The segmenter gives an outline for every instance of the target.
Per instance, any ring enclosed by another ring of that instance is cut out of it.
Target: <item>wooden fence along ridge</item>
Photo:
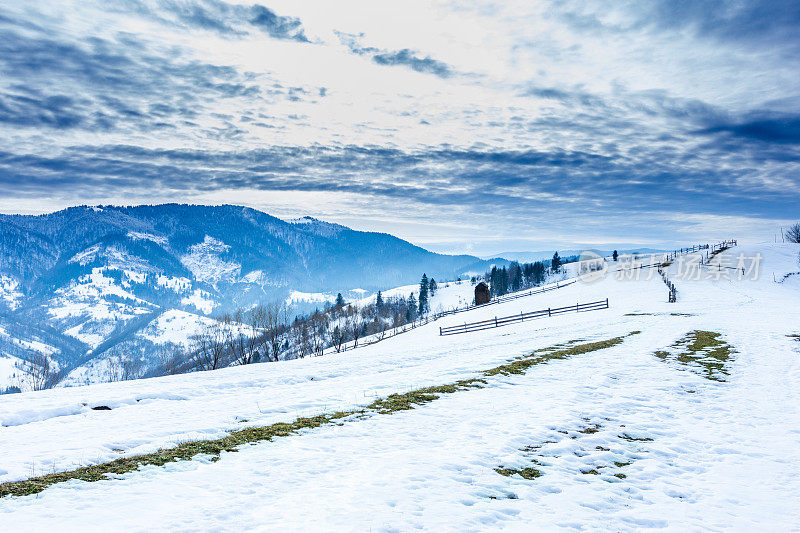
[[[492,319],[452,326],[440,327],[440,336],[450,335],[482,330],[501,326],[530,319],[552,316],[569,312],[580,312],[597,310],[609,308],[609,301],[606,299],[598,301],[555,308],[551,308],[525,313],[521,313],[500,318],[496,317]]]
[[[527,290],[523,292],[519,292],[496,298],[485,304],[477,305],[470,305],[436,313],[430,313],[410,323],[404,325],[399,328],[391,328],[386,330],[381,334],[372,335],[373,339],[363,339],[358,344],[353,341],[349,341],[339,348],[331,347],[325,348],[319,355],[323,355],[348,351],[360,347],[366,346],[403,333],[437,320],[445,316],[451,315],[519,298],[551,291],[566,287],[577,282],[577,278],[564,282],[556,282],[555,285]],[[570,306],[573,311],[575,306]]]
[[[478,305],[470,305],[460,308],[440,312],[433,314],[433,318],[437,319],[442,317],[492,305],[502,303],[520,298],[556,290],[568,286],[577,282],[577,279],[573,279],[565,282],[556,282],[555,285],[532,289],[522,292],[518,292],[494,298],[486,303]]]

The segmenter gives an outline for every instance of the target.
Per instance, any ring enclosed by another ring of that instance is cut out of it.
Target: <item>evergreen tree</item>
[[[340,310],[344,307],[345,303],[344,299],[341,293],[338,293],[336,298],[335,307]]]
[[[617,250],[614,250],[612,255],[613,261],[618,261],[618,254]]]
[[[419,315],[421,316],[427,313],[429,306],[428,302],[428,298],[429,282],[426,274],[423,274],[420,284],[419,297]]]
[[[412,292],[408,300],[408,304],[406,314],[406,318],[408,322],[412,322],[416,319],[417,307],[417,301],[413,292]]]
[[[557,251],[556,251],[552,259],[551,264],[551,268],[553,272],[557,272],[560,271],[562,263],[560,256],[559,256]]]
[[[508,270],[509,283],[508,287],[509,291],[514,292],[520,290],[522,286],[523,279],[522,272],[522,268],[517,261],[511,263]]]
[[[533,264],[533,279],[535,285],[540,285],[544,283],[546,275],[545,274],[546,271],[544,263],[540,261],[538,261]]]
[[[382,311],[383,305],[383,298],[381,292],[382,291],[378,291],[376,298],[376,308],[379,313]]]
[[[429,289],[429,296],[434,296],[436,291],[438,288],[438,286],[434,278],[430,278]]]

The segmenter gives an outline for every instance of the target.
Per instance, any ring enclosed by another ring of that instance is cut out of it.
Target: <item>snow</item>
[[[48,355],[52,355],[58,351],[58,349],[36,339],[19,339],[9,334],[6,329],[0,326],[0,339],[9,341],[25,349],[30,350]],[[0,379],[0,383],[4,383],[2,379]]]
[[[258,283],[263,279],[265,275],[262,270],[255,270],[248,273],[242,277],[242,281],[249,283]]]
[[[134,240],[148,240],[156,243],[160,245],[164,246],[168,244],[167,238],[163,236],[159,236],[147,233],[141,232],[128,232],[127,235],[130,238]]]
[[[19,304],[19,301],[23,295],[19,289],[19,285],[18,281],[11,277],[6,275],[0,274],[0,301],[5,301],[12,311],[17,308]]]
[[[213,319],[179,310],[173,309],[163,313],[136,335],[158,344],[165,344],[170,343],[187,347],[191,344],[193,336],[201,332],[203,328],[214,323]]]
[[[188,278],[182,277],[175,277],[160,275],[156,279],[157,285],[170,289],[179,294],[190,290],[192,283]]]
[[[526,374],[489,378],[485,388],[449,394],[416,409],[324,427],[298,435],[242,447],[212,463],[207,457],[144,469],[97,483],[74,481],[52,486],[37,496],[0,498],[0,521],[33,529],[100,530],[112,523],[121,530],[338,530],[353,531],[578,529],[628,531],[651,528],[674,530],[796,530],[800,433],[800,342],[786,335],[800,333],[799,280],[772,281],[797,269],[798,245],[764,244],[731,248],[720,256],[721,264],[736,266],[738,253],[762,256],[759,279],[716,278],[711,267],[703,267],[700,280],[681,280],[677,261],[667,271],[678,288],[678,303],[667,304],[667,289],[659,276],[617,280],[615,263],[604,278],[455,315],[363,348],[324,357],[229,368],[211,372],[0,396],[0,482],[151,451],[188,440],[221,437],[229,430],[369,404],[377,397],[476,376],[482,371],[539,348],[576,339],[605,339],[641,330],[617,346],[533,367]],[[708,380],[685,365],[652,356],[693,330],[717,331],[736,350],[725,383]],[[547,318],[474,333],[440,337],[437,327],[608,297],[612,307],[606,310]],[[494,468],[535,466],[543,475],[535,480],[501,476]],[[97,405],[110,406],[108,411],[91,411]]]
[[[75,338],[86,344],[93,349],[100,345],[104,340],[106,335],[110,334],[114,329],[114,325],[106,324],[93,330],[85,331],[87,325],[83,324],[79,324],[64,331],[65,334]]]
[[[135,314],[131,306],[104,301],[102,298],[108,296],[116,297],[142,305],[149,306],[150,304],[117,285],[114,279],[104,275],[105,267],[92,268],[92,273],[80,277],[77,282],[72,282],[67,289],[60,289],[56,292],[57,296],[52,302],[48,311],[50,315],[56,318],[63,318],[71,316],[90,315],[95,318],[130,318]],[[129,313],[116,311],[117,307],[128,311]]]
[[[181,304],[185,306],[194,306],[195,309],[205,314],[210,314],[217,304],[210,297],[209,293],[200,289],[195,289],[190,296],[185,297],[181,299]]]
[[[23,363],[21,359],[5,354],[0,354],[0,391],[5,390],[6,387],[11,386],[19,386],[22,373],[19,368]]]
[[[460,282],[455,281],[438,283],[438,288],[435,294],[429,298],[429,306],[431,311],[435,313],[442,311],[465,307],[472,304],[474,299],[474,287],[467,279]],[[394,288],[381,292],[383,298],[409,297],[412,292],[418,297],[419,293],[419,284],[414,284]],[[371,295],[356,302],[356,305],[363,306],[375,303],[377,295]]]
[[[71,258],[69,259],[68,263],[78,263],[83,265],[87,264],[95,259],[97,255],[100,250],[100,245],[94,245],[76,254]]]
[[[180,257],[181,263],[190,270],[198,281],[207,282],[215,286],[221,281],[235,282],[239,275],[242,266],[237,263],[223,260],[219,257],[231,248],[221,241],[210,236],[206,235],[203,242],[190,246],[189,253]]]
[[[286,299],[286,303],[289,305],[299,303],[313,303],[317,302],[322,303],[331,302],[335,302],[337,296],[329,293],[312,293],[293,290]]]
[[[304,217],[291,219],[286,220],[288,223],[293,224],[299,225],[306,224],[311,224],[317,222],[317,220],[311,217],[307,216]]]

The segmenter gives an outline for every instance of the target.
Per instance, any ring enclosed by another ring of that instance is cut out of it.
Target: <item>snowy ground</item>
[[[217,463],[203,457],[129,473],[118,479],[92,483],[73,481],[50,487],[37,496],[0,499],[0,522],[5,530],[332,530],[361,531],[547,529],[629,530],[651,528],[678,530],[796,530],[800,496],[800,342],[786,335],[800,333],[800,275],[773,283],[797,267],[797,245],[737,247],[721,254],[722,264],[736,267],[738,253],[763,255],[759,280],[716,279],[680,280],[677,261],[668,271],[678,288],[678,304],[666,304],[666,288],[660,278],[619,281],[615,276],[452,316],[368,347],[319,358],[224,369],[211,372],[0,397],[0,483],[154,450],[192,439],[221,437],[225,431],[366,404],[391,393],[453,382],[542,347],[575,339],[600,340],[641,330],[618,346],[531,368],[525,375],[491,378],[486,388],[449,394],[413,410],[330,426],[223,454]],[[736,351],[723,382],[705,379],[695,366],[653,356],[693,330],[717,331]],[[565,315],[468,334],[438,337],[439,326],[609,297],[609,310]],[[531,480],[495,473],[500,468],[536,467],[543,475]],[[113,408],[105,411],[90,410],[99,404]]]

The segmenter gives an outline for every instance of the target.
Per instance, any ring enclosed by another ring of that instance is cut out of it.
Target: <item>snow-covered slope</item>
[[[456,315],[363,348],[324,357],[231,368],[210,372],[0,397],[0,481],[8,481],[155,450],[190,440],[223,437],[227,431],[369,404],[377,397],[467,378],[536,349],[565,342],[607,339],[639,331],[616,346],[532,367],[525,374],[490,377],[483,388],[449,394],[416,409],[323,427],[298,435],[246,446],[213,462],[207,457],[144,469],[98,483],[75,481],[52,486],[37,496],[0,499],[0,518],[18,529],[101,529],[111,523],[117,529],[390,530],[586,529],[623,531],[650,528],[677,530],[790,530],[796,527],[800,433],[800,342],[787,335],[800,333],[800,282],[792,275],[781,284],[772,281],[797,270],[798,245],[735,247],[717,256],[722,265],[736,264],[738,253],[762,257],[759,279],[724,278],[715,262],[701,270],[701,280],[679,279],[677,262],[667,270],[679,291],[678,303],[667,304],[667,290],[659,276],[617,280],[613,270],[603,279]],[[611,300],[608,310],[546,318],[468,334],[440,337],[437,327],[602,298]],[[715,332],[736,351],[720,365],[724,381],[712,380],[692,360],[657,356],[694,330]],[[499,475],[498,468],[535,467],[542,475],[534,479]]]
[[[352,302],[378,289],[415,281],[424,271],[454,277],[461,269],[484,264],[474,257],[435,254],[390,235],[358,231],[306,217],[292,224],[253,209],[236,206],[199,206],[171,204],[154,206],[118,207],[76,207],[40,216],[0,215],[0,326],[21,343],[43,341],[55,348],[48,354],[55,364],[89,379],[95,374],[87,368],[109,356],[107,352],[125,342],[137,340],[137,330],[148,326],[151,318],[167,310],[214,316],[281,300],[290,302],[298,312],[307,312],[343,293]],[[0,354],[29,360],[39,353],[18,344],[10,351],[0,344]],[[159,347],[138,342],[136,351],[145,361],[153,358]]]

